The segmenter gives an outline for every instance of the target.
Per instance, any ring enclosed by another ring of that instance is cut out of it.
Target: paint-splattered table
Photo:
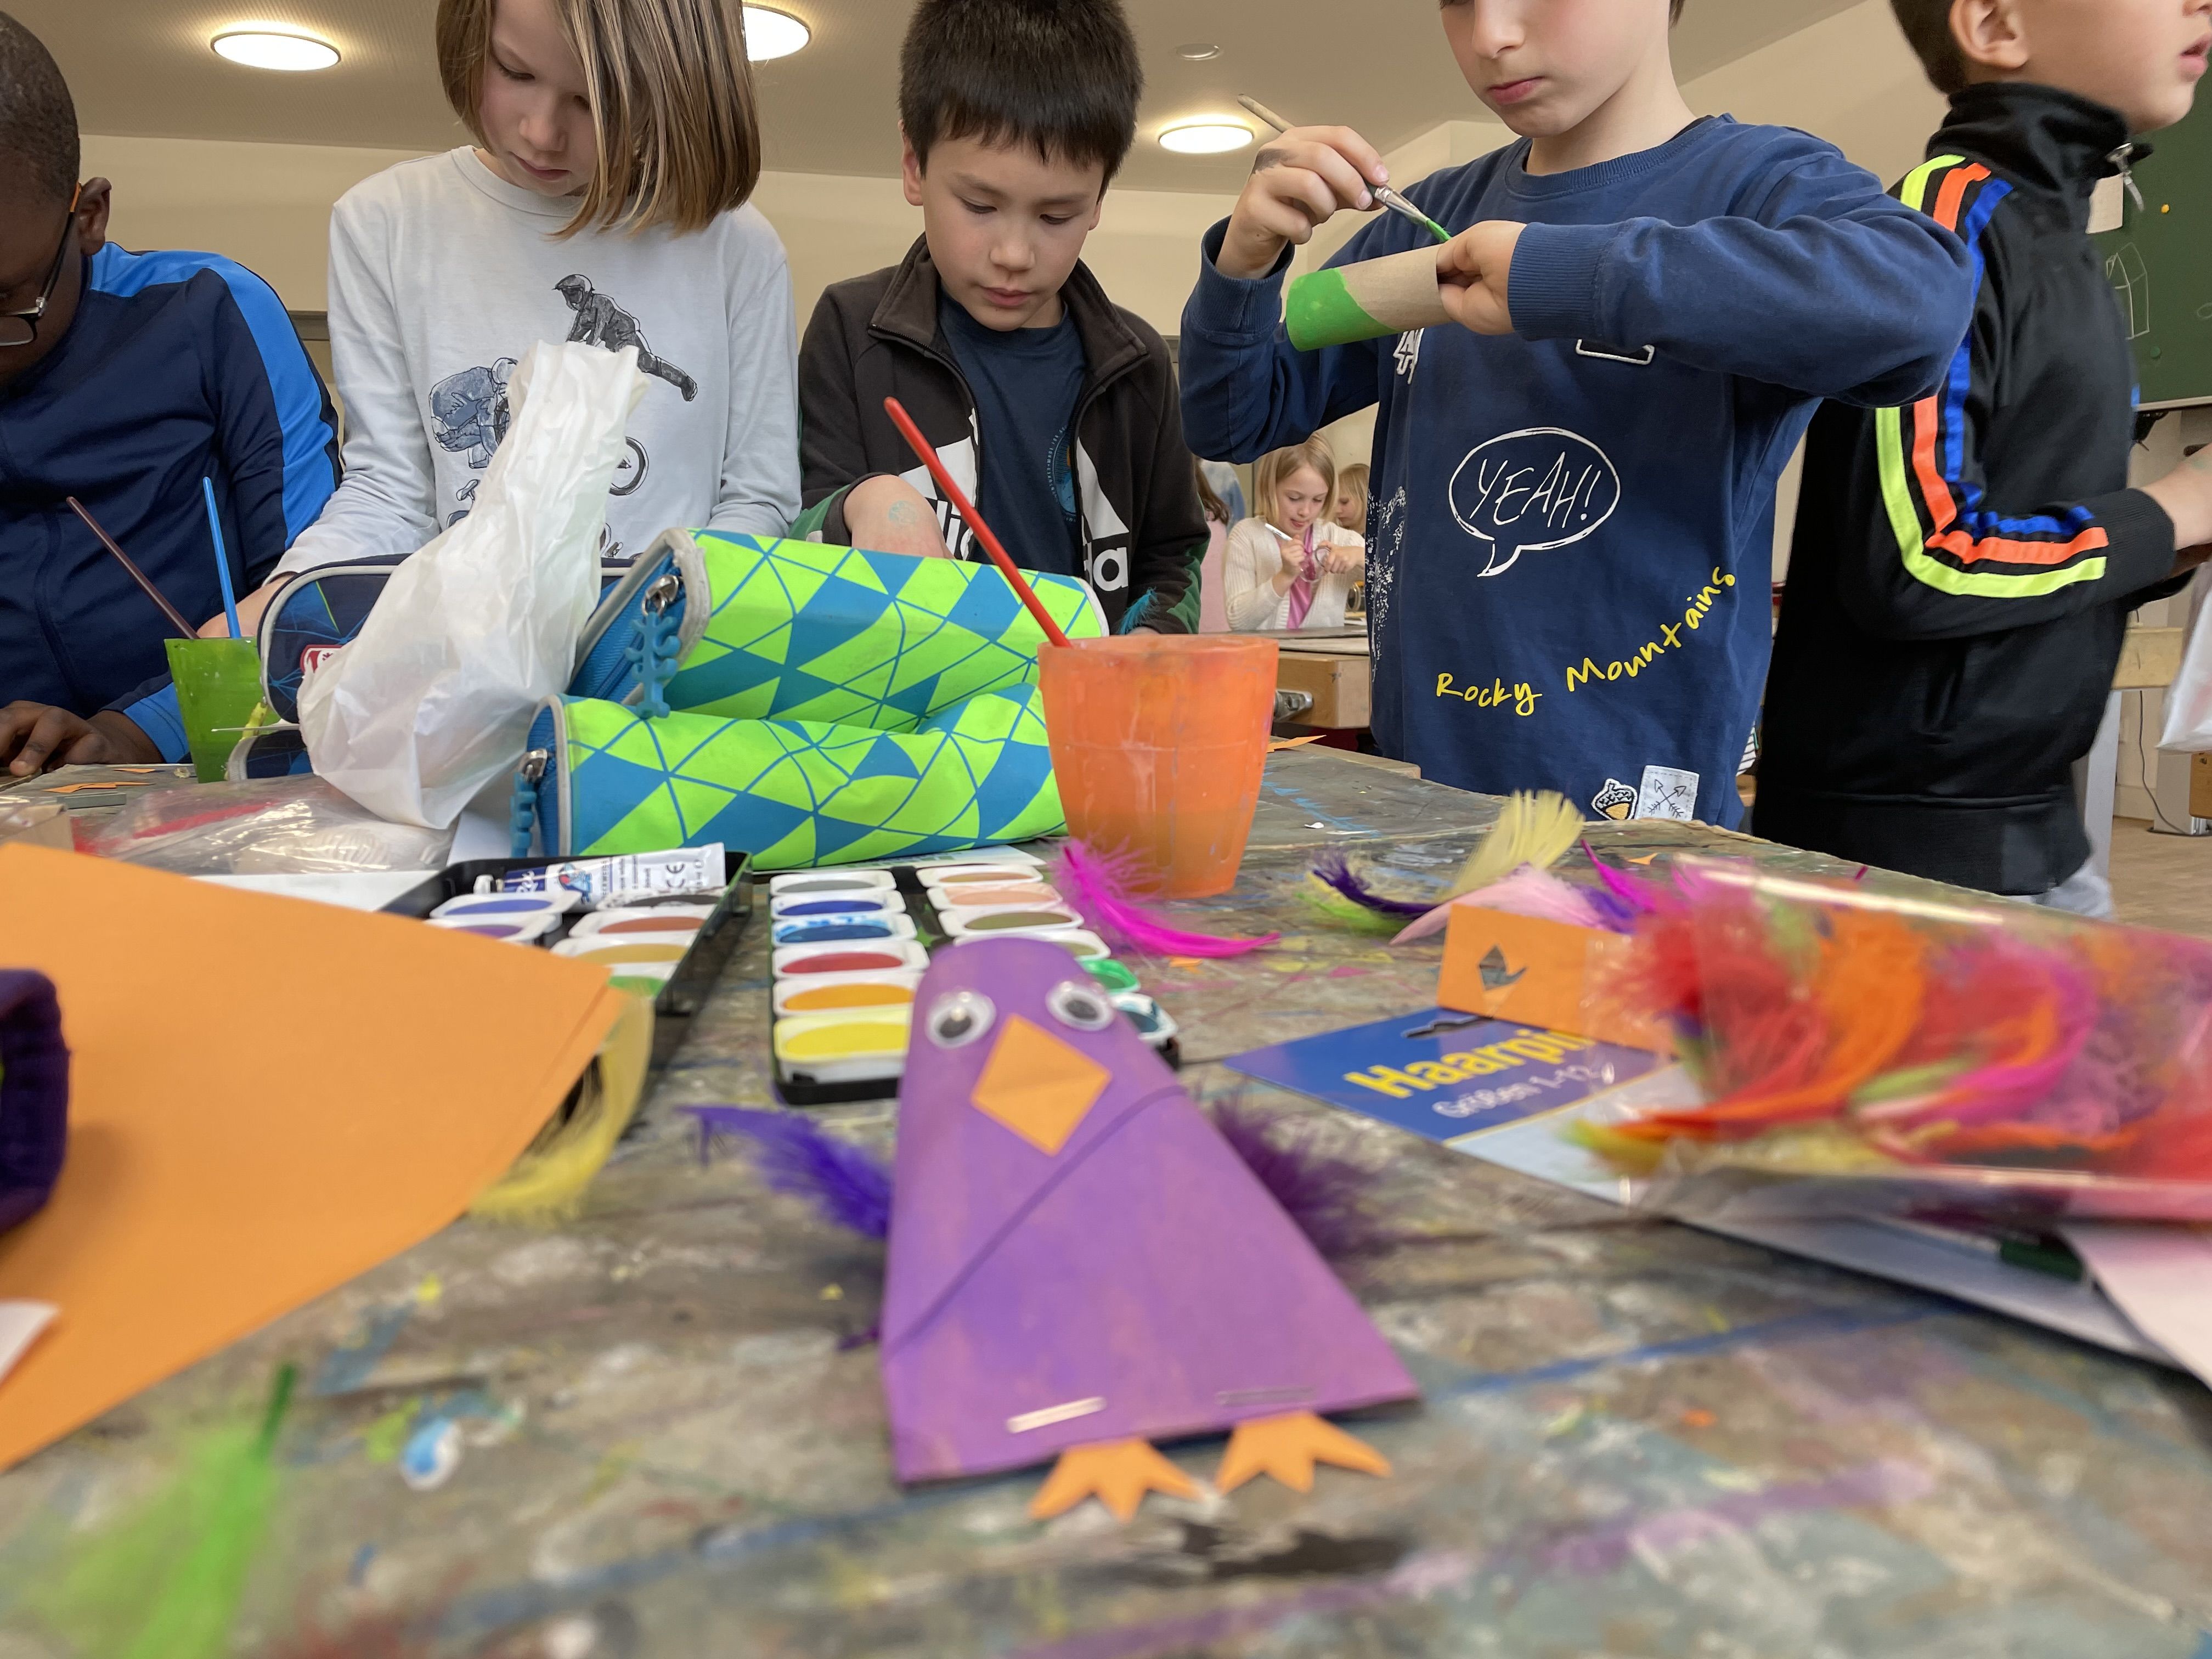
[[[545,1234],[464,1224],[137,1400],[0,1479],[0,1659],[68,1655],[95,1620],[70,1601],[71,1567],[117,1537],[212,1432],[253,1419],[283,1361],[303,1378],[279,1444],[275,1515],[240,1592],[225,1650],[249,1656],[764,1656],[1189,1659],[1189,1656],[1510,1656],[1666,1659],[2191,1659],[2212,1646],[2212,1396],[2194,1382],[1946,1303],[1615,1211],[1284,1095],[1259,1096],[1270,1109],[1319,1116],[1333,1142],[1364,1158],[1405,1242],[1356,1264],[1358,1291],[1425,1388],[1420,1409],[1362,1426],[1398,1469],[1389,1481],[1325,1470],[1310,1498],[1260,1482],[1224,1500],[1152,1501],[1126,1528],[1093,1505],[1045,1527],[1024,1516],[1035,1475],[907,1493],[890,1480],[872,1349],[881,1256],[763,1188],[739,1158],[702,1167],[679,1104],[769,1101],[762,1066],[765,948],[751,939],[580,1221]],[[1455,866],[1496,804],[1310,752],[1278,756],[1243,882],[1210,921],[1291,935],[1262,957],[1148,973],[1187,1030],[1194,1088],[1210,1097],[1239,1086],[1215,1061],[1254,1045],[1426,1006],[1437,947],[1394,955],[1320,925],[1297,893],[1314,848],[1355,843],[1407,884]],[[1820,861],[1690,827],[1632,823],[1596,835],[1614,853],[1718,846],[1811,870]],[[867,1142],[889,1143],[887,1111],[837,1113]],[[440,1444],[459,1454],[417,1491],[405,1475]],[[1201,1481],[1219,1456],[1208,1442],[1178,1453]]]

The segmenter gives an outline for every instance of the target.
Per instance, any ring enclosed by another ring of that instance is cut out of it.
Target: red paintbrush
[[[975,532],[987,552],[1054,645],[1065,647],[1071,642],[1047,611],[994,533],[984,523],[962,488],[956,483],[913,419],[894,397],[884,399],[887,413],[945,496]]]

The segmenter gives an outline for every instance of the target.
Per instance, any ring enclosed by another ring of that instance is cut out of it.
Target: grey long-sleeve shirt
[[[795,331],[787,264],[777,234],[753,207],[736,209],[695,234],[591,233],[555,240],[574,205],[507,184],[465,148],[394,167],[359,184],[336,205],[331,227],[330,319],[337,389],[345,411],[344,479],[319,520],[295,540],[278,568],[290,572],[369,556],[412,553],[465,512],[508,425],[508,377],[535,341],[579,340],[615,349],[636,345],[649,387],[629,426],[630,449],[610,497],[605,553],[638,555],[665,528],[702,527],[781,536],[799,510]]]

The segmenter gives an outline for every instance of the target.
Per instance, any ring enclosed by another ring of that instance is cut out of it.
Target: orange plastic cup
[[[1217,896],[1233,887],[1250,831],[1267,756],[1276,685],[1278,648],[1274,640],[1238,635],[1139,635],[1083,640],[1040,650],[1041,689],[1057,783],[1071,833],[1096,853],[1125,859],[1146,886],[1170,899]]]

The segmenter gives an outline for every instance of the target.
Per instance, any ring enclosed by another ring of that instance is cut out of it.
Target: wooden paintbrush
[[[1424,228],[1440,243],[1449,243],[1452,239],[1451,234],[1399,192],[1387,185],[1369,185],[1370,192],[1376,202]],[[1291,131],[1291,124],[1265,105],[1249,96],[1240,96],[1237,101],[1243,108],[1280,134]]]
[[[181,637],[191,639],[198,637],[198,630],[167,599],[74,495],[64,498],[66,502],[110,553],[167,617]]]

